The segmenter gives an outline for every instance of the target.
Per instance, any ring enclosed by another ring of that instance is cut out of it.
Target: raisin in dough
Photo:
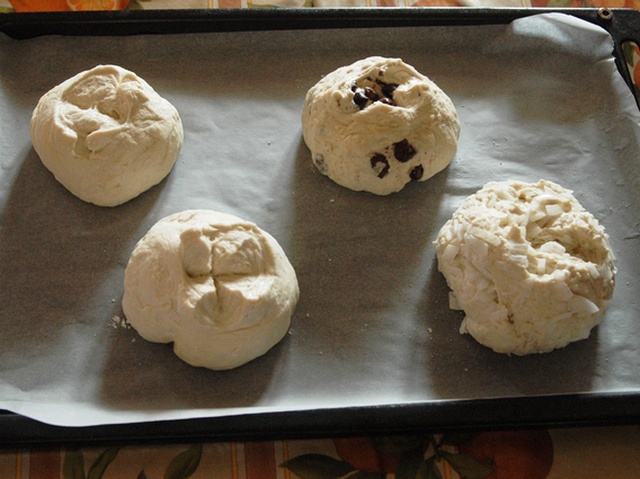
[[[80,199],[101,206],[115,206],[130,200],[160,182],[172,169],[183,143],[183,129],[181,119],[177,111],[169,102],[158,95],[149,84],[134,73],[114,65],[101,65],[78,74],[55,87],[41,97],[31,117],[31,137],[34,148],[45,167],[51,171],[59,182]]]
[[[541,180],[533,184],[516,181],[492,182],[465,200],[449,221],[441,229],[435,242],[439,268],[451,289],[451,307],[466,312],[459,332],[470,334],[480,343],[498,352],[521,355],[546,352],[588,337],[592,328],[599,324],[614,289],[616,269],[607,234],[595,218],[581,206],[570,191],[550,181]]]
[[[164,343],[173,342],[176,355],[189,364],[219,370],[237,367],[265,353],[283,338],[287,331],[299,296],[299,288],[295,272],[281,247],[273,237],[254,224],[231,215],[208,210],[187,210],[159,220],[136,245],[125,270],[123,308],[128,322],[148,341]]]
[[[425,181],[448,166],[456,153],[460,127],[456,110],[450,98],[433,82],[400,59],[370,57],[338,69],[324,77],[307,92],[302,113],[303,137],[311,152],[313,162],[319,171],[341,185],[356,191],[367,191],[380,195],[386,195],[399,191],[410,181]]]

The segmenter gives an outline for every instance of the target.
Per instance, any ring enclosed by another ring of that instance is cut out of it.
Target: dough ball
[[[42,162],[67,189],[82,200],[102,206],[115,206],[130,200],[160,182],[172,169],[183,143],[183,126],[178,112],[169,102],[158,95],[149,84],[134,73],[115,65],[100,65],[90,70],[82,72],[55,87],[41,97],[31,117],[31,137],[34,148]]]
[[[452,309],[464,309],[465,315],[460,332],[470,334],[480,343],[498,352],[520,355],[547,352],[588,337],[592,328],[598,324],[613,293],[616,269],[607,234],[597,220],[579,204],[570,191],[550,181],[541,180],[534,184],[517,181],[491,182],[465,200],[449,221],[441,229],[435,242],[439,269],[444,275],[452,291],[450,296]]]
[[[295,272],[281,247],[274,238],[254,224],[231,215],[207,210],[188,210],[168,216],[155,224],[134,248],[125,272],[123,307],[128,322],[148,341],[164,343],[173,342],[176,355],[189,364],[218,370],[238,367],[265,353],[283,338],[287,331],[299,296],[299,288]]]
[[[313,162],[319,171],[337,183],[353,190],[385,195],[399,191],[410,181],[425,181],[448,166],[456,153],[460,127],[455,107],[449,97],[433,82],[400,59],[370,57],[338,69],[324,77],[307,92],[303,108],[302,121],[304,139],[311,152]]]

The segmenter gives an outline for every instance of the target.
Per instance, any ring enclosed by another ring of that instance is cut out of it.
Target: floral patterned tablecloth
[[[144,445],[121,445],[114,447],[60,448],[0,451],[0,479],[82,479],[153,478],[180,479],[190,477],[196,479],[323,479],[347,477],[355,479],[398,478],[497,478],[501,479],[620,478],[640,478],[640,425],[623,426],[478,432],[467,434],[449,434],[445,432],[436,435],[263,441],[259,442],[214,442],[202,444]],[[244,7],[263,6],[479,6],[556,7],[640,7],[640,0],[180,0],[132,0],[127,8],[140,9]],[[639,48],[629,44],[625,53],[635,84],[640,83]],[[0,12],[12,11],[9,0],[0,0]]]
[[[321,439],[248,442],[220,442],[156,446],[125,445],[117,447],[7,451],[0,453],[0,479],[153,479],[297,479],[324,479],[348,477],[352,479],[431,478],[455,479],[459,478],[528,479],[604,479],[613,478],[628,479],[640,477],[640,426],[619,426],[615,427],[551,429],[483,432],[467,435],[439,435]]]

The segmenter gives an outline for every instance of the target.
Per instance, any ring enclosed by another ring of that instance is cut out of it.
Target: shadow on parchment
[[[431,379],[431,386],[436,397],[444,399],[474,399],[572,393],[590,391],[596,364],[598,345],[598,328],[594,329],[588,339],[570,344],[564,348],[547,353],[522,356],[499,354],[475,341],[469,334],[460,335],[459,328],[464,316],[463,311],[450,311],[448,298],[449,290],[443,275],[437,270],[437,265],[435,257],[432,272],[420,309],[431,333],[429,338],[425,372]]]
[[[412,328],[410,323],[415,322],[411,282],[420,277],[421,262],[438,224],[437,214],[449,171],[445,170],[425,182],[411,182],[400,192],[387,196],[349,190],[320,174],[312,163],[310,152],[301,140],[297,161],[294,191],[293,232],[295,239],[293,257],[298,273],[302,295],[298,306],[300,326],[296,330],[296,338],[291,354],[305,364],[305,369],[312,373],[312,379],[300,385],[311,393],[327,398],[331,405],[341,405],[346,397],[366,400],[394,393],[388,391],[389,367],[394,364],[401,364],[412,351],[404,350],[403,336],[397,332]]]
[[[173,410],[243,408],[255,405],[263,396],[264,391],[270,383],[272,372],[289,340],[288,336],[264,355],[238,368],[225,371],[215,371],[200,367],[193,367],[182,361],[174,354],[172,344],[160,344],[147,342],[132,329],[119,331],[111,342],[110,347],[108,366],[103,375],[101,398],[109,407],[125,410],[156,412]],[[133,375],[128,374],[124,383],[121,370],[133,371]]]
[[[16,389],[37,395],[47,391],[49,400],[76,402],[86,400],[95,401],[90,385],[100,380],[100,401],[108,408],[149,410],[175,408],[251,405],[258,398],[269,377],[268,371],[277,355],[275,350],[259,364],[259,372],[251,376],[253,381],[248,385],[229,374],[217,373],[187,366],[172,353],[170,345],[153,344],[143,340],[133,329],[110,328],[112,317],[123,317],[121,306],[122,276],[131,250],[139,238],[141,225],[157,200],[167,180],[126,204],[113,208],[104,208],[82,202],[62,187],[43,166],[34,151],[30,149],[13,184],[2,215],[0,245],[0,270],[4,273],[0,292],[0,324],[3,330],[0,340],[3,367],[2,380]],[[242,378],[249,374],[253,365],[248,365]]]
[[[0,268],[3,277],[0,292],[0,322],[3,332],[0,336],[0,353],[3,363],[2,380],[23,391],[55,389],[71,381],[81,382],[84,375],[100,364],[93,342],[98,339],[105,320],[99,313],[105,283],[111,281],[125,262],[135,231],[162,189],[162,184],[119,208],[104,208],[83,202],[67,191],[41,163],[34,150],[30,148],[26,153],[8,193],[0,221]]]

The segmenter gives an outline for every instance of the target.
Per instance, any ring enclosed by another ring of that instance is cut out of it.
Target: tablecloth
[[[95,448],[4,451],[0,455],[0,479],[64,479],[89,478],[94,479],[155,478],[178,479],[190,477],[194,479],[314,479],[349,477],[353,479],[374,479],[410,477],[455,479],[460,477],[513,479],[616,478],[623,479],[640,477],[640,427],[630,426],[502,431],[488,431],[465,435],[439,435],[290,440],[142,446],[130,445]],[[412,465],[418,464],[422,475],[411,474]]]
[[[427,434],[415,436],[326,438],[235,442],[209,442],[193,444],[143,445],[123,444],[115,446],[70,448],[64,447],[4,450],[0,452],[0,479],[63,479],[156,478],[177,479],[190,477],[215,479],[330,478],[349,477],[353,479],[396,478],[506,478],[533,479],[578,478],[640,478],[640,425],[619,425],[602,427],[550,428],[522,430]],[[400,0],[132,0],[128,9],[248,7],[271,5],[326,6],[339,4],[345,6],[398,5],[402,6],[451,5],[476,6],[480,5],[552,7],[640,7],[640,0],[531,0]],[[640,83],[640,48],[630,44],[626,50],[626,59],[636,84]],[[10,1],[0,0],[0,11],[11,11]]]

